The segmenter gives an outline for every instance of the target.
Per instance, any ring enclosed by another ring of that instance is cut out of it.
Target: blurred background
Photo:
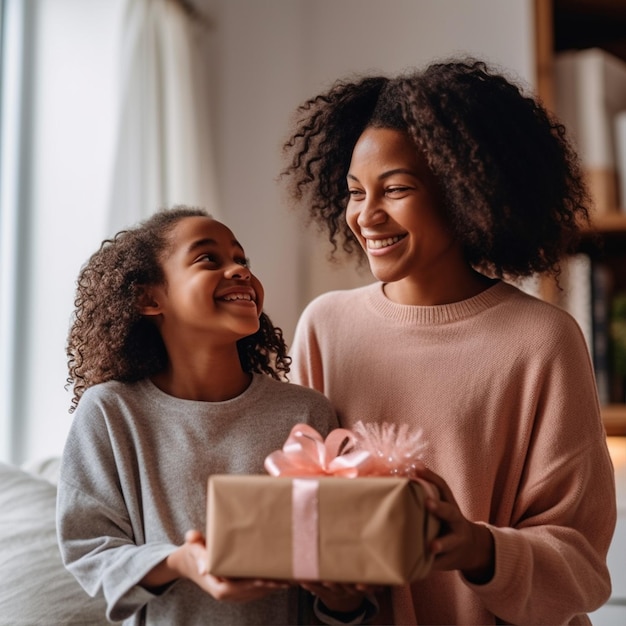
[[[394,73],[441,57],[468,53],[502,66],[532,88],[536,82],[534,1],[530,0],[193,0],[2,0],[1,248],[0,339],[0,459],[17,462],[60,453],[72,417],[67,412],[72,394],[64,388],[66,377],[65,342],[72,310],[75,280],[81,266],[103,239],[161,207],[181,203],[204,206],[234,230],[266,288],[266,310],[290,342],[300,310],[312,297],[328,289],[362,283],[370,278],[352,268],[338,268],[325,262],[325,242],[303,229],[304,220],[285,204],[277,178],[282,166],[281,146],[296,106],[341,77],[363,72]]]

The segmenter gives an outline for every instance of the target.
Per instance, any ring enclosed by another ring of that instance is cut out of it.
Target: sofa
[[[63,565],[57,543],[55,526],[56,480],[58,473],[58,458],[22,467],[0,463],[0,626],[38,626],[42,625],[85,626],[97,626],[109,624],[105,617],[105,603],[102,597],[90,598]]]

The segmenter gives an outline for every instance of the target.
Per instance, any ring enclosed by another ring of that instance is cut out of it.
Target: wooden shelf
[[[626,404],[613,404],[602,407],[601,411],[603,420],[608,436],[626,436]]]
[[[557,51],[595,47],[599,47],[621,58],[626,59],[626,39],[623,35],[626,31],[626,0],[553,0],[554,48]]]
[[[592,220],[593,228],[599,232],[624,232],[626,235],[626,212],[622,211],[618,212],[598,214],[593,215]]]

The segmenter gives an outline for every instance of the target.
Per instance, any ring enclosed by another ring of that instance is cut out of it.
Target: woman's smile
[[[381,238],[365,238],[366,248],[368,252],[375,256],[379,256],[388,252],[395,248],[397,244],[407,236],[406,233],[402,235],[396,235],[391,237]]]

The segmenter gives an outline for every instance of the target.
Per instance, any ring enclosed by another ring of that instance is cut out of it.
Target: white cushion
[[[55,524],[56,488],[50,481],[36,476],[17,467],[0,462],[0,626],[32,626],[36,624],[54,624],[90,626],[109,624],[105,618],[105,604],[102,598],[93,599],[87,595],[74,578],[63,566],[57,543]]]
[[[20,468],[34,475],[39,478],[43,478],[55,485],[58,483],[58,477],[60,469],[61,458],[57,456],[47,457],[24,463]]]

